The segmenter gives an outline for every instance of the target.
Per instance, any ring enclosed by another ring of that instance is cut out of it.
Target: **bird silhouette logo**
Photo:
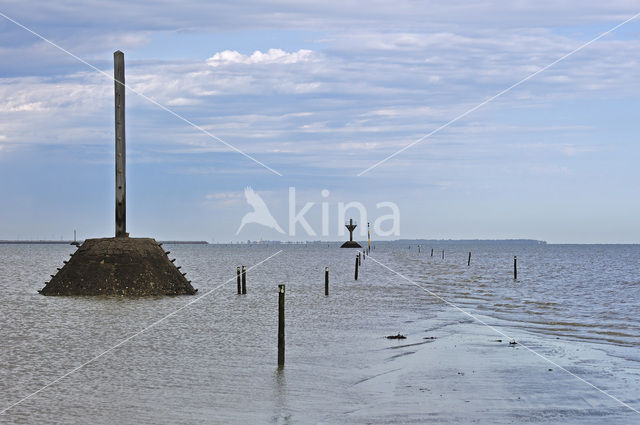
[[[245,197],[249,205],[253,207],[254,211],[248,213],[243,216],[241,223],[236,233],[237,236],[245,225],[255,223],[274,229],[281,233],[285,233],[272,215],[263,199],[250,187],[246,187],[244,191]]]

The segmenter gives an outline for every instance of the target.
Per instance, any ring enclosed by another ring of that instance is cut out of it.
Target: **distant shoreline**
[[[48,240],[0,240],[0,244],[58,244],[69,245],[75,241],[69,240],[58,241]],[[160,243],[167,244],[196,244],[203,245],[210,244],[206,241],[159,241]],[[82,240],[77,242],[83,242]]]
[[[419,245],[426,249],[429,246],[454,246],[477,245],[562,245],[638,245],[638,243],[549,243],[543,240],[523,239],[401,239],[399,240],[386,240],[372,241],[372,245],[405,245],[417,247]],[[221,245],[225,246],[270,245],[317,245],[340,244],[345,241],[276,241],[272,240],[254,241],[247,243],[247,241],[237,242],[208,242],[203,240],[199,241],[180,240],[178,241],[157,241],[164,244],[191,245]],[[0,240],[0,245],[26,245],[30,244],[53,245],[67,245],[72,244],[73,240]],[[366,239],[357,239],[361,242],[366,244]]]

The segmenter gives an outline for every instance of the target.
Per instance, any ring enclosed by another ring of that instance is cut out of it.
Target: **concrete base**
[[[348,241],[341,245],[341,248],[362,248],[362,246],[358,243],[354,241]]]
[[[122,296],[152,296],[194,294],[197,292],[168,257],[155,240],[151,238],[135,238],[121,237],[113,238],[87,239],[79,248],[70,259],[40,292],[44,295],[99,295]]]

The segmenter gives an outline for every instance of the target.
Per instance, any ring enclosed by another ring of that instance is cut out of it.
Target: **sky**
[[[223,242],[266,239],[299,240],[344,240],[343,218],[354,216],[357,222],[381,220],[378,239],[495,239],[528,238],[557,243],[639,243],[640,121],[640,16],[490,101],[486,101],[640,12],[640,5],[631,1],[408,1],[153,1],[70,1],[42,2],[3,0],[0,7],[0,63],[0,239],[71,239],[76,228],[80,239],[114,235],[114,158],[113,51],[125,52],[127,92],[127,229],[132,236]],[[260,196],[284,233],[252,222],[237,232],[244,215],[253,211],[244,194],[248,186]],[[11,21],[12,19],[109,75],[102,74]],[[368,217],[351,207],[342,218],[339,205],[362,203]],[[299,221],[290,222],[307,205],[304,217],[314,234],[310,234]],[[415,144],[373,168],[369,168],[418,140]]]

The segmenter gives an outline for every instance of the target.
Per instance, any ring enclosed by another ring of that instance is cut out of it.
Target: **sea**
[[[216,244],[165,244],[199,293],[194,296],[135,298],[109,297],[46,297],[37,293],[76,248],[70,245],[0,244],[0,424],[264,424],[547,423],[640,423],[640,245],[562,245],[508,242],[473,242],[375,242],[368,255],[357,249],[340,249],[336,243],[228,245]],[[278,284],[285,285],[286,362],[283,368],[277,366]],[[247,266],[247,295],[237,295],[236,267]],[[325,267],[329,268],[329,296],[325,295]],[[357,252],[361,257],[357,281],[354,277]],[[514,256],[517,260],[517,276],[514,280]]]

